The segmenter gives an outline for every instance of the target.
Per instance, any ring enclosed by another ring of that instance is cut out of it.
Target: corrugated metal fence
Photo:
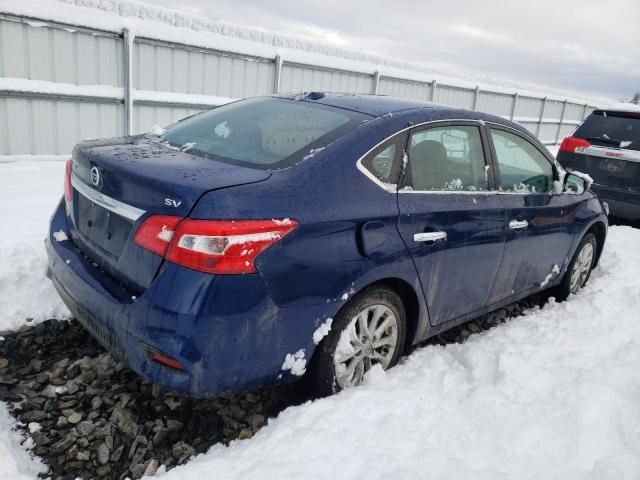
[[[320,90],[386,94],[417,99],[430,100],[449,105],[480,110],[515,120],[535,133],[544,143],[553,144],[568,134],[596,106],[545,98],[458,87],[432,82],[421,82],[381,75],[377,72],[358,72],[290,62],[280,56],[265,58],[132,36],[128,31],[111,32],[0,13],[0,79],[25,79],[18,85],[0,84],[0,155],[23,154],[66,154],[81,139],[106,137],[146,131],[155,124],[164,125],[217,104],[216,97],[238,98],[281,92]],[[78,86],[70,89],[68,83]]]

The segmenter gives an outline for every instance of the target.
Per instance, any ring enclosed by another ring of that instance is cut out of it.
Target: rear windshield
[[[259,97],[225,105],[184,120],[168,128],[159,139],[190,153],[245,166],[264,169],[284,168],[298,162],[354,129],[371,116],[308,102],[266,97]]]
[[[636,150],[640,150],[640,117],[620,112],[612,112],[594,111],[577,130],[574,136],[585,139],[594,144]]]

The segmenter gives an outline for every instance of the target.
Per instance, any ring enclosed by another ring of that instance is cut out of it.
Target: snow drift
[[[612,226],[601,264],[585,289],[562,304],[553,302],[492,330],[472,336],[463,344],[426,347],[416,351],[389,373],[373,369],[364,386],[321,400],[287,409],[249,440],[235,441],[228,447],[218,445],[181,467],[160,474],[167,480],[193,480],[212,476],[222,479],[268,479],[277,478],[352,479],[413,478],[536,479],[545,478],[614,480],[640,478],[640,272],[640,230]],[[0,330],[20,326],[26,317],[43,318],[68,314],[44,275],[45,258],[42,242],[50,214],[61,195],[64,162],[20,162],[0,165],[0,214],[3,225],[12,225],[0,238]],[[0,460],[4,478],[34,478],[41,469],[40,463],[29,458],[11,430],[13,424],[0,404]]]
[[[374,370],[365,385],[326,399],[287,409],[249,441],[235,441],[230,447],[214,446],[209,452],[165,474],[164,480],[203,478],[214,471],[217,478],[232,479],[308,478],[345,479],[412,479],[416,478],[535,479],[547,478],[616,480],[640,477],[640,274],[640,251],[631,247],[640,243],[640,231],[625,227],[613,227],[600,269],[595,271],[589,285],[580,293],[561,305],[553,302],[497,328],[471,337],[465,344],[430,346],[415,352],[389,373]]]

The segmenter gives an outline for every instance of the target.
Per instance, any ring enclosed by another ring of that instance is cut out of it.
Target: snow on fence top
[[[187,13],[128,0],[2,0],[0,20],[0,118],[12,118],[0,136],[0,155],[67,154],[81,139],[112,137],[148,131],[154,125],[167,125],[202,110],[240,98],[284,92],[317,90],[388,94],[490,113],[519,122],[546,144],[556,144],[598,106],[611,103],[611,99],[585,98],[581,95],[512,81],[503,81],[436,70],[424,65],[399,61],[230,24]]]
[[[8,13],[46,19],[71,25],[88,27],[113,32],[120,32],[126,27],[136,36],[267,58],[281,55],[290,62],[371,74],[376,71],[385,76],[420,82],[431,82],[435,80],[440,84],[463,88],[479,87],[493,92],[526,96],[584,104],[599,105],[613,102],[608,98],[585,97],[581,94],[507,80],[498,81],[478,75],[466,76],[458,72],[441,71],[423,64],[411,63],[305,40],[276,33],[268,32],[213,20],[198,15],[130,0],[4,0],[3,10]]]

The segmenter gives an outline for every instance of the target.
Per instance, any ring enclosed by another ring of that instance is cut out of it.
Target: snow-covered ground
[[[502,326],[472,337],[464,344],[425,347],[415,352],[389,373],[374,370],[363,387],[285,410],[251,439],[214,447],[185,465],[163,474],[163,478],[185,480],[214,476],[221,479],[360,478],[412,478],[537,479],[544,478],[616,480],[640,478],[640,294],[640,230],[612,226],[601,264],[584,290],[563,304],[552,303]],[[64,316],[66,312],[44,276],[45,258],[42,242],[50,214],[62,193],[64,162],[0,163],[0,220],[5,229],[0,237],[0,329],[17,327],[28,317]],[[35,478],[42,465],[28,457],[18,440],[4,406],[0,404],[0,478]]]
[[[0,238],[0,330],[17,328],[30,318],[37,320],[66,316],[68,312],[49,281],[45,276],[46,258],[43,241],[46,236],[49,218],[63,193],[64,161],[56,161],[54,156],[52,161],[19,161],[12,163],[0,163],[0,225],[4,226]]]
[[[39,473],[45,473],[47,468],[40,460],[32,456],[25,447],[30,447],[33,443],[28,439],[25,444],[21,445],[22,440],[17,432],[13,430],[16,421],[11,417],[5,405],[0,402],[0,478],[8,480],[32,480],[36,478]]]

